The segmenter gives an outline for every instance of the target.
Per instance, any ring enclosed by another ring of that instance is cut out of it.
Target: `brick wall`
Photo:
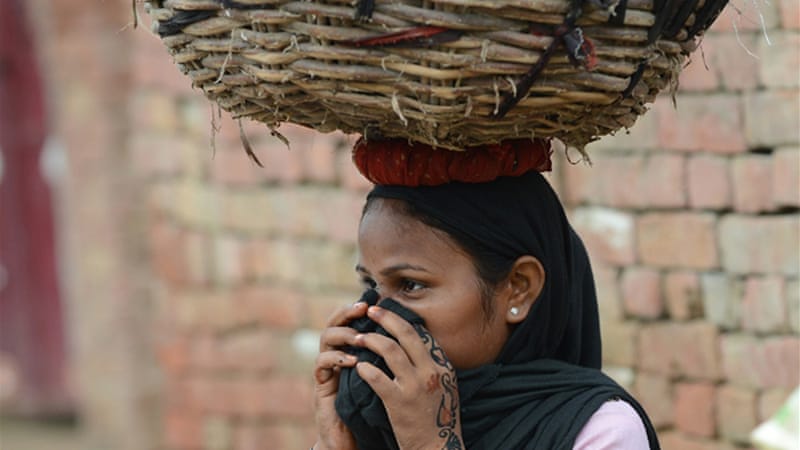
[[[796,1],[759,4],[771,45],[763,36],[755,10],[746,8],[740,18],[730,6],[705,38],[682,75],[676,110],[668,96],[663,96],[631,131],[591,145],[593,167],[562,165],[560,188],[563,200],[571,209],[571,219],[591,250],[601,304],[606,369],[636,392],[658,426],[665,449],[709,450],[747,445],[749,431],[771,415],[797,384],[800,367],[799,317],[800,203],[800,99],[798,88],[800,34]]]
[[[215,112],[175,69],[158,40],[144,30],[115,32],[125,24],[128,5],[106,5],[84,12],[84,22],[57,19],[65,33],[52,46],[65,50],[52,57],[63,63],[53,82],[60,97],[57,113],[70,152],[73,189],[71,221],[77,248],[70,254],[87,275],[105,260],[120,261],[102,274],[79,278],[72,295],[115,299],[101,304],[102,315],[85,307],[73,326],[103,331],[94,345],[85,330],[81,364],[98,370],[83,370],[79,377],[86,386],[105,380],[99,372],[104,360],[139,369],[123,378],[128,393],[115,401],[115,408],[135,411],[124,415],[101,405],[104,396],[87,387],[84,395],[99,405],[86,411],[88,424],[135,418],[139,425],[106,429],[107,438],[148,434],[153,442],[132,448],[235,450],[308,447],[314,440],[310,374],[317,343],[315,334],[333,307],[354,300],[358,290],[353,271],[357,220],[368,185],[353,171],[346,138],[284,127],[291,150],[255,123],[242,124],[265,169],[258,168],[244,156],[237,123]],[[746,445],[748,431],[771,413],[797,383],[800,363],[798,262],[800,139],[798,135],[798,13],[796,1],[758,2],[772,46],[767,45],[752,8],[739,17],[728,7],[683,74],[676,109],[666,95],[629,131],[590,146],[594,166],[571,165],[559,154],[552,178],[592,254],[603,317],[606,369],[641,398],[660,430],[665,449],[728,449]],[[148,380],[148,355],[125,358],[102,348],[107,342],[115,350],[151,348],[160,374],[156,389]],[[105,340],[115,325],[126,341]],[[81,245],[94,252],[91,261],[80,260]],[[119,280],[122,295],[107,280]],[[159,392],[159,408],[148,401]],[[131,286],[129,274],[145,287]],[[90,289],[100,282],[102,297]]]

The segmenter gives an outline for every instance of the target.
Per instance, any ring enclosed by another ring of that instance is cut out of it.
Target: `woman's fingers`
[[[417,366],[422,366],[431,360],[431,355],[430,348],[434,344],[432,336],[428,332],[421,333],[416,329],[408,322],[394,312],[375,306],[371,306],[368,311],[368,316],[374,321],[380,324],[388,333],[396,338],[400,345],[405,351],[412,365]]]
[[[388,367],[397,379],[401,380],[408,377],[415,369],[404,349],[397,342],[390,338],[376,333],[358,334],[355,339],[356,345],[367,348],[383,358]]]
[[[396,383],[392,380],[381,370],[372,364],[365,362],[360,362],[355,366],[358,374],[375,392],[384,402],[390,401],[395,398],[398,387]]]
[[[334,375],[336,369],[340,369],[344,367],[353,367],[357,362],[357,358],[342,351],[328,351],[319,354],[316,360],[314,372],[315,381],[319,384],[327,383]]]
[[[339,326],[324,329],[320,335],[320,344],[319,351],[322,352],[327,351],[345,346],[350,346],[355,345],[355,337],[358,333],[356,330],[348,327]]]

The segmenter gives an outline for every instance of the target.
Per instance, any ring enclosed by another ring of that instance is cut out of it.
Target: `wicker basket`
[[[325,132],[337,129],[370,137],[399,137],[451,149],[495,143],[508,138],[554,137],[579,148],[598,137],[632,125],[659,91],[673,84],[687,54],[695,48],[695,38],[712,23],[728,0],[322,0],[300,1],[272,0],[169,0],[148,2],[147,10],[155,20],[153,25],[181,69],[207,96],[236,117],[248,117],[274,127],[283,122],[293,122]]]

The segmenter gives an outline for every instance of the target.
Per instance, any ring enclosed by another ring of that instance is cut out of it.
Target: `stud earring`
[[[510,313],[515,316],[519,313],[519,308],[517,307],[511,307],[510,309]]]

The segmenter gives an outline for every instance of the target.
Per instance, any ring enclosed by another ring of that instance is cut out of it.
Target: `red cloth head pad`
[[[464,152],[439,149],[420,143],[411,143],[405,139],[367,140],[362,138],[355,145],[353,151],[353,160],[360,172],[369,180],[377,185],[434,186],[456,181],[460,182],[477,183],[487,182],[503,176],[518,176],[532,170],[542,172],[551,170],[551,150],[549,140],[539,139],[523,139],[507,140],[497,144],[466,148]]]

